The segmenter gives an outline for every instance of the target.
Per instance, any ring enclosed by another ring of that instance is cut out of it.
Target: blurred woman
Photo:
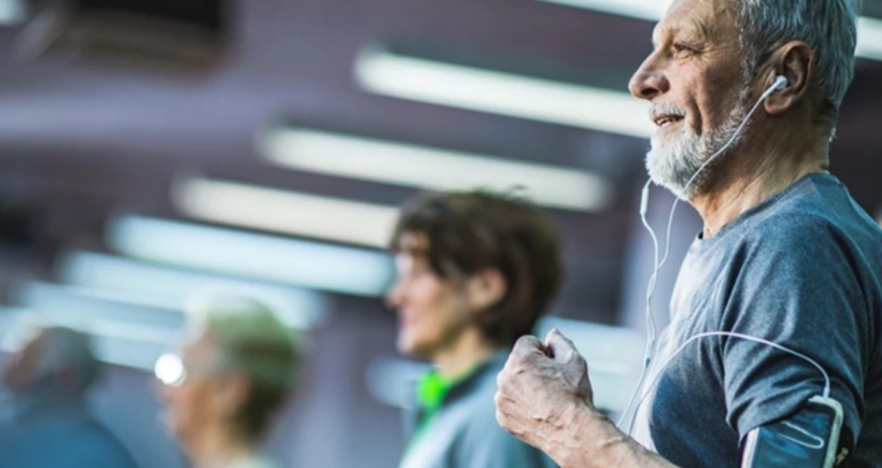
[[[167,426],[180,443],[196,468],[268,468],[277,466],[261,452],[260,443],[275,413],[283,403],[292,388],[297,356],[291,333],[268,308],[256,301],[242,297],[216,297],[198,302],[191,308],[186,340],[178,352],[163,355],[156,364],[156,375],[162,383],[161,395],[167,407],[165,418]]]
[[[556,294],[562,278],[560,235],[554,222],[539,208],[522,199],[484,192],[428,194],[414,200],[403,209],[390,248],[396,256],[397,280],[388,295],[388,303],[397,310],[399,318],[397,346],[401,353],[430,361],[434,368],[419,381],[416,392],[418,412],[412,422],[414,430],[401,463],[401,468],[549,468],[555,464],[540,451],[520,441],[499,426],[495,414],[496,375],[502,370],[511,347],[520,336],[529,334]]]

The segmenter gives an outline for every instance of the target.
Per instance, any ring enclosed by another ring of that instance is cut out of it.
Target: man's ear
[[[799,105],[800,102],[807,98],[810,91],[810,83],[815,71],[816,61],[814,52],[808,44],[802,41],[791,41],[777,49],[773,54],[770,63],[771,72],[766,87],[771,86],[778,75],[784,76],[787,80],[786,86],[777,90],[766,99],[764,106],[767,113],[771,115],[779,115]]]
[[[495,268],[487,268],[474,274],[469,278],[466,286],[469,305],[472,310],[480,311],[491,307],[502,300],[507,290],[507,284],[505,279],[501,272]]]

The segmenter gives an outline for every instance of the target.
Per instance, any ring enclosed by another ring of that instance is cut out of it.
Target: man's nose
[[[651,100],[656,97],[669,91],[670,85],[665,75],[659,68],[655,54],[648,57],[638,69],[630,80],[629,87],[631,94],[638,99]]]

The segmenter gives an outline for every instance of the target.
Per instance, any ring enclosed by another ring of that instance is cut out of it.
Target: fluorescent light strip
[[[48,317],[40,312],[27,309],[16,309],[3,308],[0,313],[3,322],[0,326],[0,350],[9,353],[20,351],[41,327],[55,325],[66,326],[90,335],[93,349],[97,358],[102,362],[149,371],[153,368],[155,361],[169,345],[173,344],[177,337],[162,330],[155,331],[140,325],[136,326],[122,322],[104,319],[87,324],[81,321],[72,321],[67,317],[60,316]]]
[[[546,2],[559,4],[579,8],[600,11],[621,16],[631,17],[651,21],[657,21],[662,18],[671,3],[671,0],[539,0]]]
[[[265,154],[270,161],[285,167],[321,173],[432,190],[451,191],[484,188],[497,191],[506,191],[518,186],[524,187],[536,203],[552,207],[577,210],[599,210],[606,206],[610,197],[610,187],[602,177],[581,170],[531,163],[511,161],[487,156],[305,129],[273,129],[260,140]]]
[[[25,318],[28,314],[28,310],[23,308],[0,306],[0,351],[11,353],[19,350],[27,340],[32,338],[31,334],[33,327],[28,327]]]
[[[643,138],[649,138],[655,130],[647,114],[648,105],[625,92],[571,84],[398,55],[378,49],[366,49],[358,57],[355,66],[355,76],[360,85],[371,92],[399,98],[572,126]]]
[[[861,17],[858,21],[858,39],[856,53],[858,57],[882,61],[882,20],[865,17]]]
[[[26,13],[26,5],[23,0],[0,0],[0,25],[14,25],[24,20]]]
[[[57,264],[57,274],[61,280],[76,287],[79,294],[124,303],[169,309],[184,312],[188,301],[196,294],[214,291],[246,295],[261,301],[273,310],[286,325],[293,328],[308,328],[316,325],[322,321],[326,312],[325,298],[318,292],[298,288],[275,286],[253,281],[236,280],[216,275],[165,267],[120,257],[79,251],[66,253]]]
[[[650,21],[659,21],[664,15],[671,3],[669,0],[540,0],[548,3],[552,3],[598,11]],[[856,50],[856,56],[863,58],[875,60],[882,60],[882,20],[866,17],[860,17],[857,24],[858,32],[858,40]]]
[[[196,219],[243,227],[380,248],[387,245],[398,218],[398,211],[396,207],[337,199],[243,184],[198,178],[193,178],[178,184],[172,195],[174,203],[185,214]]]
[[[135,258],[183,267],[341,293],[369,296],[383,295],[393,276],[393,266],[390,256],[382,252],[237,231],[194,224],[137,216],[125,216],[113,220],[109,226],[108,241],[116,251]]]
[[[15,290],[15,301],[20,306],[34,311],[35,316],[53,323],[85,327],[100,321],[109,321],[130,324],[134,327],[144,326],[146,330],[162,330],[162,332],[146,333],[140,338],[149,341],[164,342],[183,329],[184,317],[179,310],[135,305],[97,297],[84,293],[84,288],[41,282],[30,282]]]

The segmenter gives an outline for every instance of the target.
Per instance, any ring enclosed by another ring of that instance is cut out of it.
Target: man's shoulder
[[[836,190],[828,187],[827,190],[805,190],[772,203],[757,216],[751,217],[741,231],[739,242],[766,252],[783,251],[792,253],[801,251],[814,252],[851,251],[856,250],[882,254],[882,228],[865,213],[850,197],[844,189]]]

